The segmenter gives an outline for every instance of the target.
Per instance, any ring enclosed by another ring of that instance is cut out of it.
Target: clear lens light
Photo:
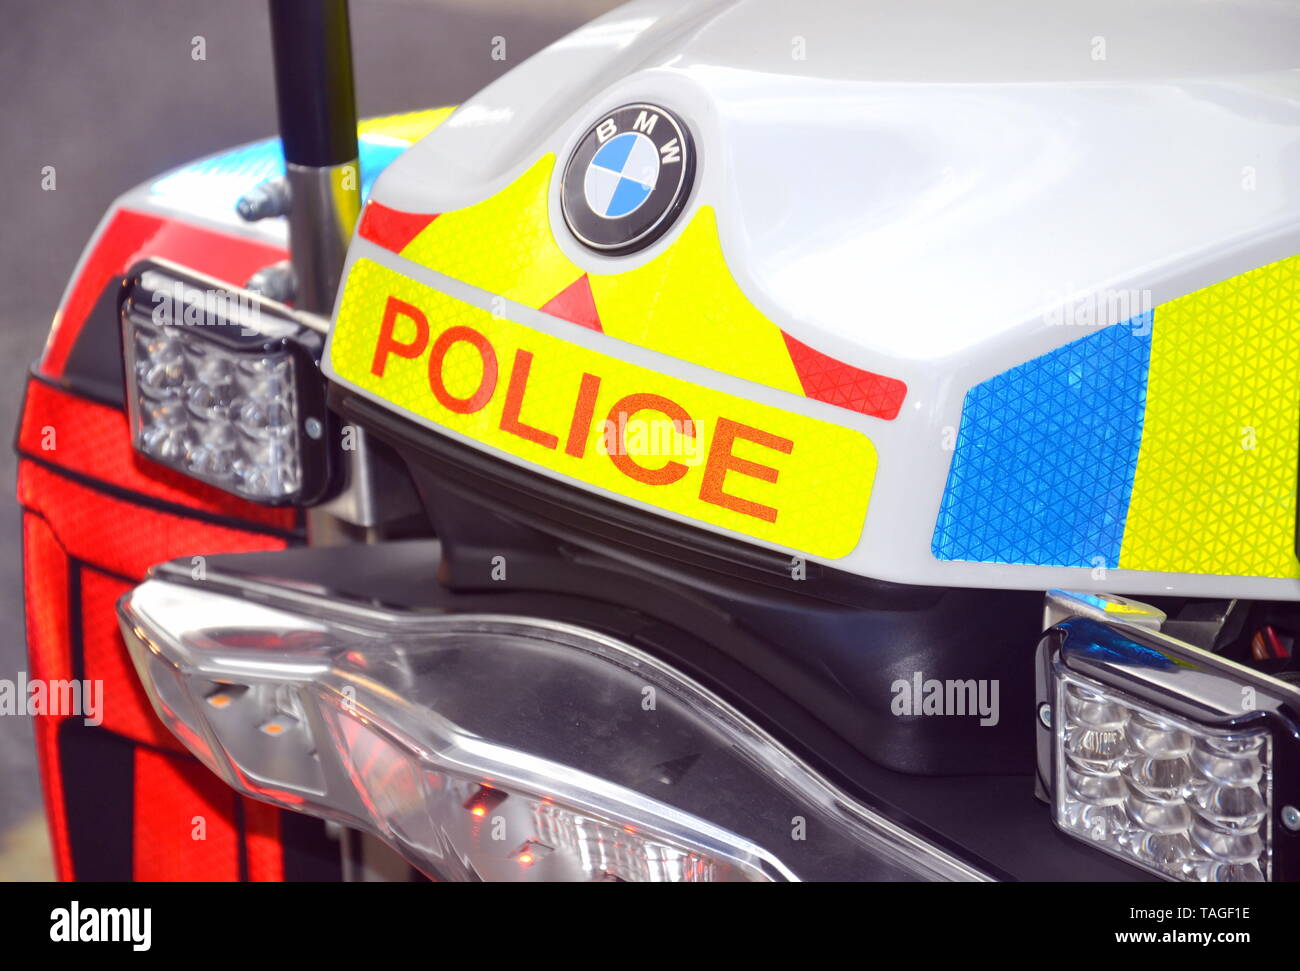
[[[288,352],[237,353],[203,337],[200,328],[148,323],[128,315],[131,332],[127,344],[135,447],[150,458],[225,490],[257,500],[276,500],[293,496],[303,485],[296,416],[295,362]]]
[[[1271,739],[1265,729],[1220,732],[1119,696],[1099,684],[1057,667],[1057,703],[1055,820],[1063,829],[1121,857],[1173,879],[1204,882],[1261,881],[1271,877]]]
[[[390,738],[343,710],[332,708],[325,713],[345,768],[359,786],[381,835],[404,847],[428,871],[446,879],[515,881],[731,882],[768,879],[759,862],[741,847],[703,849],[658,833],[640,832],[637,827],[546,794],[528,792],[516,783],[498,781],[490,799],[480,804],[485,786],[474,776],[423,764]],[[508,854],[501,842],[502,834],[533,834]]]
[[[982,874],[835,789],[747,719],[659,660],[603,634],[540,619],[394,612],[292,587],[259,582],[254,598],[210,576],[201,586],[151,578],[119,603],[123,634],[156,712],[191,751],[229,784],[251,796],[371,831],[437,879],[726,882],[801,879],[984,879]],[[663,765],[692,753],[680,773],[666,778]],[[656,698],[650,710],[640,707],[647,690]]]

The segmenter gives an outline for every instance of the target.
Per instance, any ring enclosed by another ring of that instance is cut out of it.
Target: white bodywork
[[[1089,293],[1138,292],[1157,304],[1300,251],[1300,5],[1269,0],[1091,0],[1084,2],[930,0],[678,2],[643,0],[627,5],[558,42],[486,89],[385,170],[373,198],[398,209],[439,213],[479,202],[504,188],[546,152],[563,161],[589,126],[613,106],[637,100],[665,105],[684,119],[697,140],[699,169],[689,208],[663,240],[630,258],[598,257],[567,235],[559,210],[558,179],[552,180],[551,226],[566,256],[589,273],[611,273],[647,262],[669,245],[700,204],[715,208],[726,264],[753,304],[790,334],[847,363],[906,381],[905,409],[895,421],[883,421],[695,367],[512,304],[507,313],[522,323],[652,368],[864,431],[879,451],[880,465],[860,544],[835,567],[879,579],[920,584],[1297,598],[1299,581],[957,562],[936,560],[930,548],[965,394],[971,386],[1087,333],[1057,321]],[[383,262],[476,305],[488,307],[493,296],[411,265],[359,238],[351,255]]]

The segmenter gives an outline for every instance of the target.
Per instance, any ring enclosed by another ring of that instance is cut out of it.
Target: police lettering
[[[679,435],[694,438],[702,425],[677,400],[646,390],[620,396],[602,415],[595,410],[602,383],[602,375],[584,372],[577,383],[565,427],[543,428],[528,419],[529,383],[536,369],[546,366],[527,350],[518,348],[510,360],[500,360],[496,348],[485,334],[467,325],[456,325],[434,334],[426,314],[416,306],[389,295],[384,308],[372,356],[371,373],[382,378],[392,357],[415,360],[428,352],[427,377],[430,394],[444,409],[457,414],[475,414],[499,398],[502,406],[498,429],[548,450],[559,451],[577,460],[599,460],[597,450],[587,448],[595,422],[602,419],[618,441],[601,451],[622,475],[646,485],[664,486],[683,481],[696,469],[675,459],[651,460],[620,446],[629,421],[646,412],[670,423]],[[699,500],[770,524],[777,521],[779,509],[743,496],[745,478],[773,484],[779,481],[779,457],[791,454],[796,444],[792,440],[726,417],[718,417],[695,492]],[[447,361],[452,352],[477,355],[479,365],[474,388],[448,388]],[[746,458],[736,454],[736,441],[746,442]],[[766,462],[751,457],[771,453]]]

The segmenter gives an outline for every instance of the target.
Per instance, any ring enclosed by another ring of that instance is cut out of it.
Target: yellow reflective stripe
[[[616,275],[589,275],[589,280],[604,332],[628,342],[802,396],[803,390],[780,329],[760,313],[738,288],[723,259],[713,208],[702,205],[674,243],[647,265]]]
[[[647,265],[619,274],[588,276],[603,332],[626,341],[738,377],[801,395],[803,390],[779,328],[758,311],[736,285],[722,255],[713,209],[703,206],[673,244]],[[400,252],[403,257],[467,283],[533,307],[542,306],[584,274],[569,260],[555,241],[549,220],[548,188],[555,157],[547,154],[505,189],[481,203],[441,214]]]
[[[453,278],[532,307],[541,306],[583,274],[581,269],[567,259],[553,239],[548,216],[548,184],[555,157],[548,154],[502,191],[475,205],[440,214],[400,252],[402,256]]]
[[[455,110],[454,106],[428,109],[365,119],[358,123],[358,134],[362,136],[372,134],[380,135],[412,142],[418,141],[438,126]]]
[[[365,258],[351,268],[330,340],[329,364],[335,378],[382,398],[412,414],[538,466],[607,491],[747,536],[823,558],[837,558],[852,551],[860,537],[877,463],[874,445],[860,432],[684,381],[543,333],[458,300]],[[667,417],[676,412],[694,433],[675,430]],[[630,408],[628,395],[642,403],[621,421],[608,419]],[[387,340],[383,340],[385,313],[390,313]]]
[[[1122,569],[1289,578],[1300,577],[1294,544],[1297,480],[1297,443],[1300,426],[1300,255],[1259,268],[1155,308],[1144,430],[1119,562]]]

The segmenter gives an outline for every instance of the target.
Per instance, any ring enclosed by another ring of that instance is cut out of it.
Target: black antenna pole
[[[285,158],[289,201],[290,256],[295,278],[295,304],[302,309],[325,315],[331,312],[347,248],[360,208],[360,173],[357,160],[356,109],[347,0],[269,0],[278,115]]]

